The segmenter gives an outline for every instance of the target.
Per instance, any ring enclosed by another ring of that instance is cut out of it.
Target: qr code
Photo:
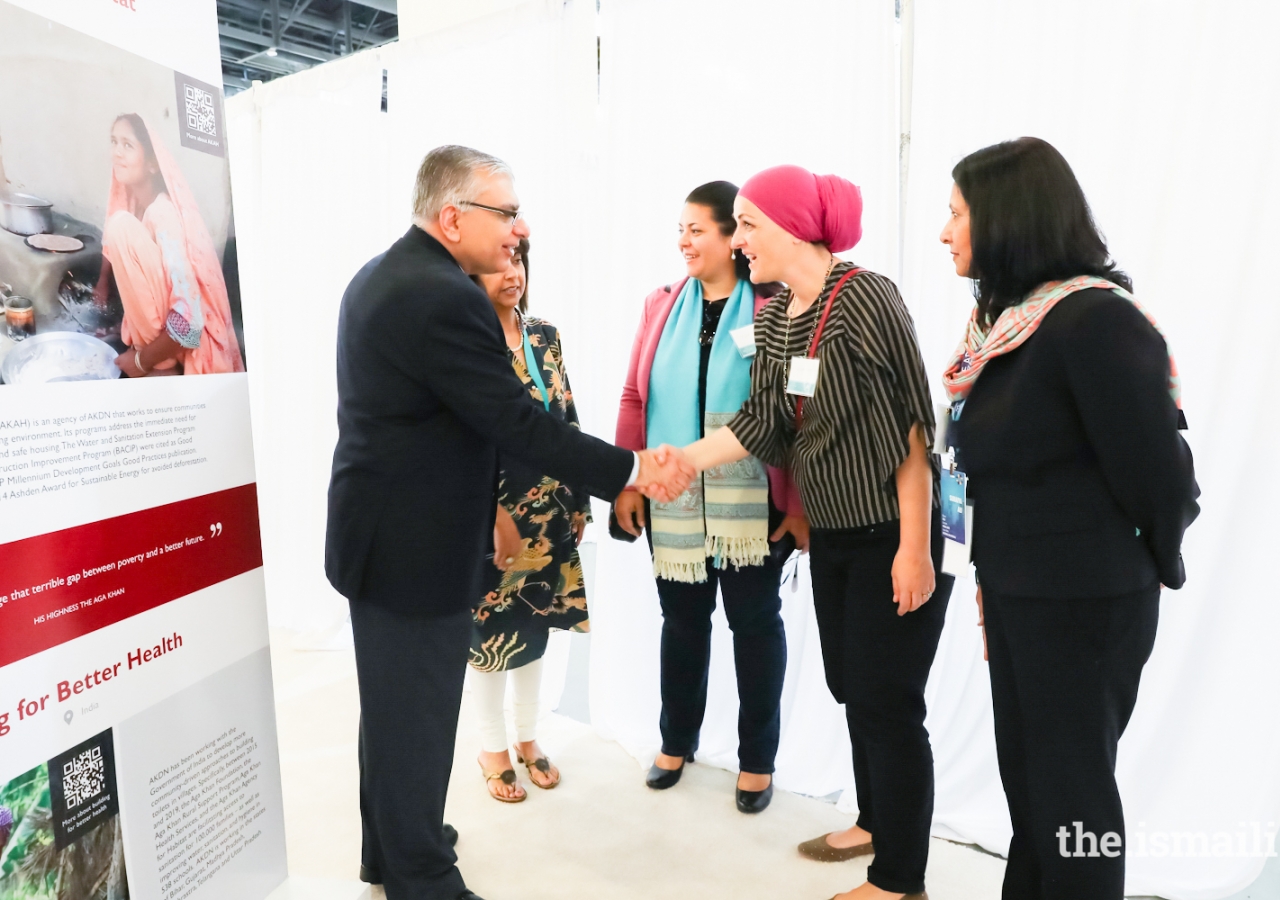
[[[184,86],[187,125],[190,129],[213,137],[217,137],[213,94],[208,91],[188,84]]]
[[[100,747],[94,747],[69,760],[63,767],[63,791],[66,809],[70,810],[100,795],[105,790],[105,768]]]

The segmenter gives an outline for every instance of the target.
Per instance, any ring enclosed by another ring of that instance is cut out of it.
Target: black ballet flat
[[[736,789],[736,806],[741,813],[752,814],[761,812],[769,806],[773,795],[773,786],[772,781],[763,791],[748,791],[740,789]]]
[[[660,768],[656,763],[652,765],[646,777],[646,786],[654,790],[664,790],[674,786],[681,778],[685,763],[692,763],[695,756],[691,753],[686,755],[679,769],[671,770]]]

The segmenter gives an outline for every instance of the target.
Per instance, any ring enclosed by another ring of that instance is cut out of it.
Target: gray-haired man
[[[364,878],[384,883],[389,900],[480,900],[466,889],[442,825],[471,627],[471,606],[480,598],[480,568],[491,547],[499,450],[591,495],[612,500],[628,485],[667,501],[685,490],[693,474],[676,453],[626,451],[586,435],[551,416],[532,400],[509,363],[501,327],[484,293],[467,276],[502,271],[528,227],[521,217],[509,169],[500,160],[468,148],[451,146],[434,149],[422,162],[415,191],[413,228],[354,277],[342,301],[337,359],[339,433],[329,494],[326,570],[331,583],[350,600],[362,710],[360,738]]]

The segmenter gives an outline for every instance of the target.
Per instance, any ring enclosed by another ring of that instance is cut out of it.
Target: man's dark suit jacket
[[[480,600],[480,568],[491,549],[499,450],[591,495],[611,500],[624,488],[633,467],[634,455],[590,436],[544,412],[513,371],[500,324],[488,300],[438,241],[416,226],[356,274],[341,303],[337,359],[339,435],[330,483],[326,545],[326,573],[333,586],[347,598],[421,616],[445,615],[465,610]]]
[[[1180,551],[1183,533],[1199,511],[1191,451],[1178,431],[1180,415],[1169,393],[1169,361],[1167,345],[1143,314],[1130,302],[1107,290],[1089,289],[1064,297],[1022,347],[988,362],[972,388],[957,425],[957,441],[975,505],[972,556],[981,582],[1006,595],[1067,599],[1116,596],[1156,586],[1181,587],[1186,579]]]

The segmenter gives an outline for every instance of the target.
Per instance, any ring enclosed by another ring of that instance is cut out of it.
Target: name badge
[[[952,575],[969,577],[972,571],[969,541],[973,533],[974,507],[968,504],[967,489],[967,476],[961,471],[950,472],[948,467],[943,467],[940,486],[942,529],[944,537],[942,571]]]
[[[731,331],[730,334],[742,358],[753,358],[756,354],[754,323]]]
[[[790,369],[786,391],[790,394],[806,397],[814,397],[819,374],[820,360],[816,358],[802,357],[797,356],[791,359]]]
[[[966,510],[967,502],[967,477],[964,472],[957,470],[953,472],[944,468],[941,474],[940,484],[942,532],[944,538],[961,545],[967,544]]]

